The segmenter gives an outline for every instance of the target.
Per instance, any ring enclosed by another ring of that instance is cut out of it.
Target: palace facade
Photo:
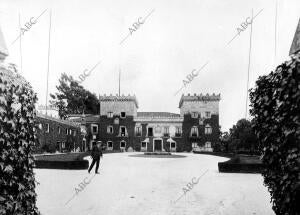
[[[196,150],[212,151],[215,143],[219,142],[219,108],[220,94],[192,95],[188,94],[182,96],[179,102],[180,113],[160,112],[138,112],[138,102],[136,96],[122,96],[104,95],[99,97],[100,103],[100,115],[72,115],[68,119],[79,122],[86,127],[86,134],[84,140],[88,145],[89,148],[98,141],[103,141],[106,150],[117,151],[130,151],[130,150],[150,152],[157,151],[176,151],[178,152]]]

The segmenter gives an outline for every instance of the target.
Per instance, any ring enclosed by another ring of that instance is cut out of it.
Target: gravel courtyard
[[[38,207],[43,215],[78,215],[130,215],[134,214],[141,215],[194,215],[215,215],[219,214],[238,215],[246,214],[253,215],[268,215],[274,214],[271,208],[270,197],[267,188],[263,186],[263,177],[258,174],[242,174],[218,173],[217,162],[228,159],[209,155],[203,155],[187,153],[179,153],[187,157],[171,158],[148,158],[128,156],[139,153],[114,153],[112,154],[104,154],[104,159],[100,161],[100,175],[88,174],[86,170],[61,170],[35,169],[36,178],[39,183],[36,189],[38,195],[37,202]],[[187,191],[186,183],[198,181],[192,188],[184,194],[183,187]],[[82,190],[78,185],[85,181],[87,185]]]

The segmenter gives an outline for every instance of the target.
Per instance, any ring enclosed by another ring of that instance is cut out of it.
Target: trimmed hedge
[[[59,161],[41,160],[36,160],[35,163],[35,168],[52,169],[75,169],[77,170],[88,169],[89,165],[89,163],[87,160],[83,160],[65,161]]]
[[[194,154],[203,154],[217,156],[229,158],[231,158],[235,155],[234,153],[230,153],[216,152],[206,152],[202,151],[202,152],[197,151],[193,151]]]
[[[250,161],[245,161],[239,157],[235,157],[225,162],[219,162],[218,164],[219,172],[238,173],[260,173],[263,171],[264,167],[264,166],[262,163],[249,160]]]
[[[268,189],[271,195],[271,199],[273,203],[273,209],[277,215],[300,215],[300,53],[291,57],[291,60],[278,66],[275,71],[265,76],[260,77],[256,82],[256,88],[251,90],[250,95],[252,109],[249,111],[254,118],[254,129],[260,143],[260,149],[263,154],[262,160],[266,168],[263,172],[264,182]]]
[[[161,156],[166,155],[173,155],[169,152],[144,152],[144,155],[163,155]]]
[[[87,152],[83,152],[85,153],[71,153],[63,154],[43,155],[39,155],[35,156],[35,168],[56,169],[77,169],[75,170],[84,169],[88,169],[89,163],[88,161],[83,159],[84,157],[89,155],[91,153]]]

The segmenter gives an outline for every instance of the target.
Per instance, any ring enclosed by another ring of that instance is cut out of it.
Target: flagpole
[[[278,7],[278,0],[276,0],[275,16],[275,39],[274,44],[275,42],[274,47],[275,50],[274,51],[274,64],[276,65],[277,49],[277,15],[278,11],[277,13]]]
[[[20,55],[20,73],[22,73],[22,41],[21,43],[22,38],[21,33],[22,33],[21,26],[21,16],[19,12],[19,24],[20,34],[19,41],[20,39],[19,43]]]
[[[120,95],[120,84],[121,72],[119,68],[119,70],[119,97]]]
[[[248,63],[247,81],[247,85],[246,98],[246,104],[245,119],[247,119],[248,111],[248,101],[249,81],[250,65],[251,59],[251,55],[252,39],[252,33],[253,17],[253,8],[252,10],[252,22],[250,28],[250,44],[249,48]]]
[[[49,67],[50,61],[50,45],[51,39],[50,41],[51,35],[51,20],[52,10],[50,10],[50,16],[49,14],[50,18],[49,32],[48,45],[48,59],[47,74],[47,78],[46,93],[46,116],[47,114],[47,110],[48,108],[47,109],[48,101],[48,93],[49,77],[49,69],[50,65]]]
[[[122,47],[120,44],[119,49],[119,96],[121,96],[121,70],[122,56]],[[122,17],[121,26],[121,30],[124,24],[124,20]]]

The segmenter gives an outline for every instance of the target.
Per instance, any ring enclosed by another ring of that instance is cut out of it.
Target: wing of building
[[[85,140],[89,148],[98,141],[102,141],[107,150],[121,151],[124,150],[128,151],[132,150],[139,151],[179,151],[177,152],[196,150],[201,150],[212,151],[215,143],[219,141],[219,108],[220,94],[192,95],[182,95],[179,104],[180,113],[160,112],[138,112],[138,102],[136,97],[131,95],[125,96],[104,95],[99,97],[100,101],[100,115],[75,115],[69,116],[69,119],[78,122],[85,126],[86,130]]]

